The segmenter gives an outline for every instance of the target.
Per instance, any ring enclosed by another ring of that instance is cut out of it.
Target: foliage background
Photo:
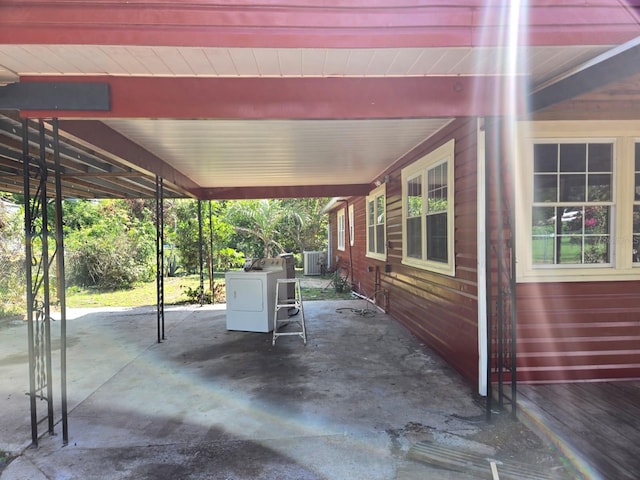
[[[222,201],[201,202],[202,233],[198,223],[198,201],[190,199],[168,199],[163,203],[164,231],[165,277],[196,275],[200,269],[200,242],[203,247],[204,276],[209,280],[209,292],[199,292],[205,297],[217,288],[214,284],[215,273],[242,267],[246,258],[263,258],[290,251],[300,264],[303,250],[325,250],[327,241],[327,218],[319,213],[329,199],[309,199]],[[66,285],[73,291],[100,292],[130,289],[154,281],[156,273],[156,253],[155,200],[64,200],[63,211]],[[23,212],[0,207],[0,292],[2,296],[0,315],[12,314],[24,309],[25,290]],[[3,195],[9,200],[21,205],[22,200],[19,196]],[[50,240],[51,256],[55,250],[55,242]],[[193,293],[193,288],[184,284]]]

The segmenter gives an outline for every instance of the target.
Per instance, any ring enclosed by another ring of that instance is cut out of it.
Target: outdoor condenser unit
[[[304,251],[304,275],[321,275],[326,264],[326,253],[322,251]]]

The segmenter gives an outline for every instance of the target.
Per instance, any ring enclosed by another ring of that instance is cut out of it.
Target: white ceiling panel
[[[236,72],[242,72],[242,76],[248,76],[255,77],[259,76],[259,71],[255,56],[253,49],[230,49],[229,54],[235,68]]]
[[[447,124],[450,119],[407,119],[403,120],[340,120],[336,121],[310,120],[303,121],[257,120],[210,121],[188,120],[106,120],[106,124],[163,159],[204,188],[225,187],[280,186],[369,183],[375,180],[385,168]]]
[[[277,58],[278,62],[278,69],[280,73],[280,76],[293,77],[302,76],[302,72],[301,49],[278,49],[278,54]]]
[[[55,74],[184,76],[241,77],[404,76],[454,75],[477,75],[500,74],[505,65],[505,50],[495,47],[339,49],[253,48],[148,47],[144,46],[18,45],[0,45],[0,68],[19,75]],[[517,73],[532,76],[534,83],[540,83],[605,51],[607,47],[574,46],[570,47],[534,47],[526,51]]]

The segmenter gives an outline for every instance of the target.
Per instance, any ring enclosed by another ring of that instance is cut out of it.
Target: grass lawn
[[[151,305],[156,305],[157,301],[156,281],[148,282],[130,289],[104,292],[87,289],[79,289],[72,287],[67,290],[66,301],[68,308],[103,307],[131,307]],[[164,279],[164,305],[181,304],[188,303],[190,299],[186,292],[190,290],[198,290],[200,282],[199,274],[180,277],[168,277]],[[350,293],[337,293],[333,287],[302,287],[301,291],[303,300],[351,299]],[[224,273],[219,273],[215,275],[216,282],[223,281]],[[208,290],[208,279],[204,279],[205,290]],[[328,278],[326,284],[330,284]],[[218,299],[219,303],[224,299]]]
[[[142,284],[130,289],[103,292],[89,289],[77,289],[72,287],[67,290],[66,301],[69,308],[112,306],[113,307],[127,307],[153,305],[157,304],[157,296],[156,281]],[[186,288],[197,289],[199,285],[199,275],[180,277],[168,277],[164,279],[164,304],[178,304],[188,302],[188,297],[184,292]],[[205,290],[208,284],[205,280]]]

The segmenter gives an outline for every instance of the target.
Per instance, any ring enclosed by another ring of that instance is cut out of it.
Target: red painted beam
[[[446,117],[506,114],[506,105],[500,103],[502,87],[500,78],[487,76],[483,77],[337,78],[201,78],[183,77],[171,78],[149,77],[65,77],[64,82],[96,80],[109,83],[112,104],[110,112],[58,111],[22,111],[23,116],[39,118],[108,118],[245,119],[356,119]],[[62,77],[22,77],[21,82],[51,81]]]
[[[215,188],[208,188],[192,190],[192,193],[198,198],[202,200],[234,200],[253,199],[276,198],[298,198],[321,197],[365,196],[371,191],[371,184],[355,184],[353,185],[310,185],[288,186],[243,187]]]
[[[143,0],[123,2],[4,0],[0,5],[0,44],[71,44],[181,46],[332,48],[436,47],[502,44],[506,37],[504,33],[511,23],[504,6],[510,2],[472,0],[436,1],[430,0],[398,1],[390,0],[364,1],[326,0],[320,3],[286,0],[270,0],[217,1],[195,0],[180,2]],[[540,1],[532,0],[522,20],[522,41],[532,45],[621,44],[640,34],[637,18],[623,0],[601,0],[596,3],[572,0]]]

